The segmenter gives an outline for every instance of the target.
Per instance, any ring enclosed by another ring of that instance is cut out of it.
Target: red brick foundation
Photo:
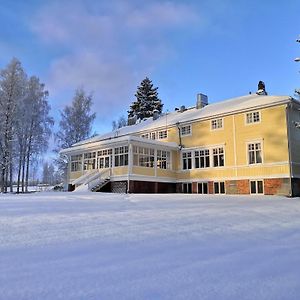
[[[264,182],[264,194],[267,195],[286,195],[288,196],[290,192],[290,183],[288,178],[273,178],[269,179],[265,179]]]

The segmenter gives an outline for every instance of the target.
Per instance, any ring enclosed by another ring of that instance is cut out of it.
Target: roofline
[[[292,102],[294,102],[300,105],[300,102],[290,96],[285,96],[287,97],[286,99],[271,103],[258,105],[246,108],[241,109],[233,110],[229,112],[216,114],[204,117],[193,118],[185,121],[179,122],[179,124],[183,124],[192,123],[199,121],[204,121],[212,119],[219,117],[222,117],[254,110],[257,109],[266,108],[275,106],[282,105]],[[132,136],[133,134],[137,134],[146,133],[171,127],[177,127],[176,123],[171,123],[166,125],[153,128],[149,129],[142,129],[135,131],[132,132],[128,134],[120,134],[117,138],[128,136]],[[82,143],[77,147],[86,145],[100,142],[108,140],[112,140],[116,138],[114,137],[110,137],[95,141],[89,141],[85,143]],[[215,104],[219,104],[223,102],[226,102],[228,100],[226,100],[219,102],[215,103]],[[194,108],[196,107],[192,107],[190,109]],[[62,151],[65,149],[61,150]]]
[[[173,142],[163,142],[156,140],[147,139],[131,135],[124,135],[120,137],[118,137],[108,138],[104,140],[96,141],[85,144],[80,145],[63,149],[58,153],[61,154],[69,154],[73,152],[80,152],[85,149],[90,151],[90,150],[95,148],[95,150],[100,146],[104,146],[108,145],[112,146],[117,144],[121,146],[122,145],[127,142],[129,142],[127,143],[133,142],[150,145],[155,146],[159,148],[162,147],[166,148],[170,150],[176,150],[179,148],[178,144],[177,144]],[[87,144],[91,144],[88,147]]]

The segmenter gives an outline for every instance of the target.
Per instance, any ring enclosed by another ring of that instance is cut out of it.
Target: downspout
[[[289,196],[291,197],[293,196],[292,181],[293,168],[292,163],[291,157],[292,157],[291,153],[290,136],[290,130],[289,113],[290,103],[288,103],[286,107],[286,116],[287,130],[288,146],[288,150],[289,160],[288,158],[289,164],[289,171],[290,175],[289,177],[290,185],[290,189]]]
[[[182,144],[181,133],[180,126],[179,128],[180,123],[178,122],[177,121],[176,125],[178,129],[179,139],[179,145],[180,151],[182,149],[183,145]]]

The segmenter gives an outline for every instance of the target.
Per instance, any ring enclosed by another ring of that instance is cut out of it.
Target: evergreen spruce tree
[[[152,117],[155,111],[159,114],[162,112],[163,105],[161,101],[158,97],[158,87],[154,88],[151,80],[147,76],[137,88],[137,91],[135,95],[136,99],[132,104],[128,113],[128,118],[131,118],[135,116],[139,119],[142,120],[142,119]]]

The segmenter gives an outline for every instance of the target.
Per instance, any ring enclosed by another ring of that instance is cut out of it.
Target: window
[[[224,151],[223,147],[218,147],[220,148],[214,148],[213,151],[213,166],[215,167],[219,167],[224,166]]]
[[[99,150],[97,154],[97,168],[100,169],[107,168],[111,167],[111,163],[112,149],[101,149],[103,150]]]
[[[115,157],[115,167],[123,166],[127,166],[128,164],[128,146],[123,146],[114,149]]]
[[[261,143],[259,142],[255,143],[248,144],[248,160],[249,164],[255,164],[262,163]]]
[[[82,165],[82,154],[78,155],[75,155],[71,156],[71,172],[81,171]]]
[[[96,158],[96,152],[91,152],[87,153],[84,153],[84,170],[88,170],[95,169],[96,167],[96,161],[95,156]]]
[[[182,185],[182,189],[183,193],[192,193],[192,183],[183,183]]]
[[[150,135],[152,140],[155,140],[156,138],[156,132],[151,132],[151,134]]]
[[[144,138],[149,139],[149,133],[145,133],[147,134],[142,134],[141,137]]]
[[[163,131],[159,131],[158,134],[158,139],[163,139],[167,138],[167,130],[161,130]]]
[[[97,155],[100,156],[107,156],[112,154],[112,149],[106,149],[98,151]]]
[[[246,115],[246,122],[247,124],[256,123],[260,122],[260,112],[256,111],[258,112],[254,112],[248,113]]]
[[[225,183],[223,182],[214,182],[214,193],[217,194],[225,194]]]
[[[261,180],[257,181],[250,181],[250,193],[253,194],[263,194],[263,181]]]
[[[163,169],[170,169],[170,153],[169,151],[157,150],[157,167]]]
[[[183,170],[190,169],[192,168],[192,152],[183,152],[182,155],[182,162]]]
[[[133,165],[138,166],[145,167],[149,167],[153,168],[154,166],[154,149],[135,146],[133,148]]]
[[[204,150],[195,151],[195,158],[194,156],[195,162],[195,168],[208,168],[210,165],[210,156],[209,149],[202,149]]]
[[[187,126],[183,126],[180,128],[181,134],[181,136],[191,135],[191,125],[185,125]]]
[[[208,183],[206,182],[202,182],[198,183],[198,194],[208,194]]]
[[[219,119],[215,119],[211,121],[211,129],[214,130],[223,128],[223,119],[221,118]]]

